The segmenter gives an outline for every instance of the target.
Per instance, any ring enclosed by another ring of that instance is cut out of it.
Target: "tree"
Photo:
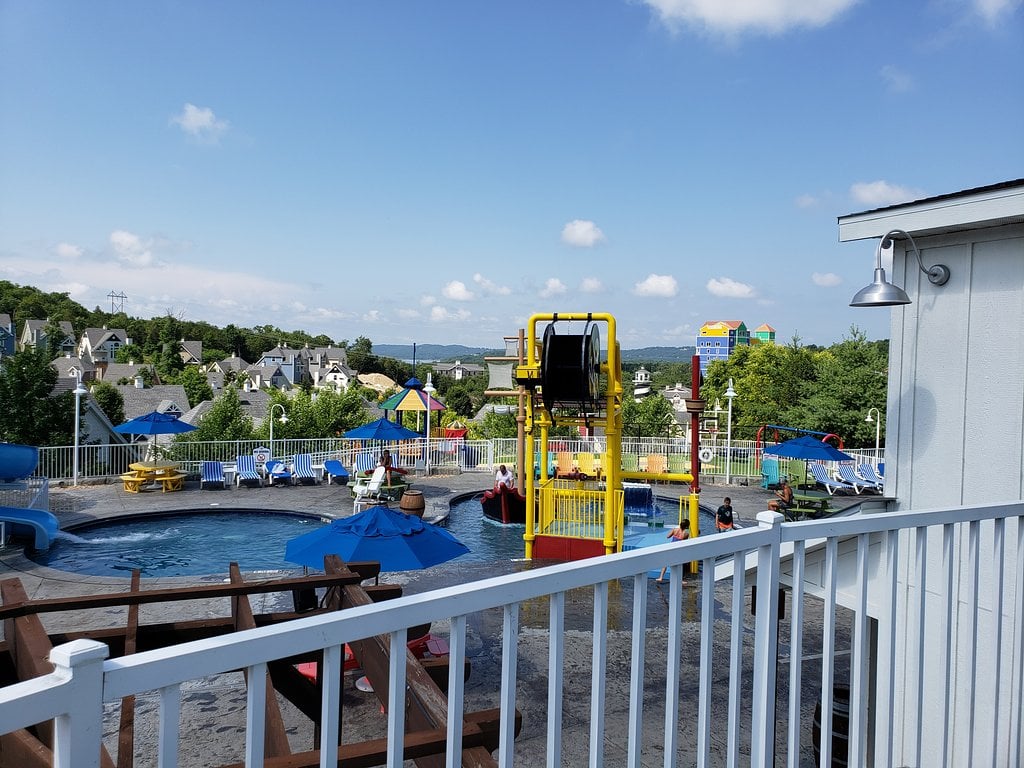
[[[68,390],[54,395],[58,374],[45,349],[28,348],[0,360],[0,440],[36,446],[67,445],[73,442],[74,426],[74,394]]]
[[[90,393],[93,400],[103,412],[111,423],[115,426],[125,421],[124,404],[124,399],[122,394],[116,387],[105,381],[100,381],[91,386]]]
[[[215,399],[210,409],[203,417],[196,430],[179,436],[176,440],[192,442],[238,440],[250,439],[254,433],[252,419],[243,412],[237,391],[233,388],[225,388],[221,395]]]
[[[623,404],[622,413],[624,438],[635,437],[666,437],[674,432],[678,424],[672,404],[663,395],[655,394],[644,398],[638,403],[632,398],[626,398]]]
[[[368,367],[372,361],[373,356],[372,351],[372,342],[367,338],[363,336],[359,336],[352,345],[348,348],[347,353],[349,366],[353,369],[359,372],[369,372]]]
[[[194,407],[205,400],[214,400],[214,393],[205,375],[194,365],[187,365],[178,377],[178,382],[184,389],[187,395],[190,407]]]

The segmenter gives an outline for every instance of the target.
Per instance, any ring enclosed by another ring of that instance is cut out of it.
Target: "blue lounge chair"
[[[293,476],[291,472],[283,462],[276,460],[268,461],[265,468],[270,486],[286,486],[291,485]]]
[[[865,480],[857,475],[854,468],[851,464],[838,464],[838,470],[839,478],[844,481],[854,486],[858,494],[865,489],[877,490],[876,486],[872,483]]]
[[[884,479],[877,473],[872,465],[868,463],[862,463],[857,468],[857,474],[867,482],[872,483],[877,491],[882,491],[884,487]]]
[[[317,484],[317,477],[312,467],[312,459],[310,454],[306,453],[304,454],[296,454],[293,461],[292,472],[294,480],[301,484]]]
[[[226,487],[226,480],[224,472],[223,465],[220,461],[203,461],[201,465],[200,490],[205,489],[209,485],[213,485],[223,489]]]
[[[262,479],[256,468],[254,455],[248,454],[246,455],[240,455],[236,457],[236,472],[235,479],[236,485],[240,485],[244,484],[248,487],[254,484],[258,487],[262,487]]]
[[[816,463],[810,463],[809,467],[814,478],[817,483],[824,486],[831,496],[837,491],[852,491],[859,493],[857,487],[845,482],[835,480],[830,477],[824,465]]]
[[[350,476],[347,470],[339,460],[326,460],[324,463],[324,470],[328,486],[335,479],[337,479],[344,485],[348,483]]]

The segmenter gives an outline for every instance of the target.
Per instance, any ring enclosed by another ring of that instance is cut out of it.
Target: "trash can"
[[[850,689],[845,686],[833,686],[831,766],[835,768],[844,768],[848,765],[849,745],[849,717]],[[813,746],[816,764],[820,763],[820,756],[822,703],[819,699],[814,712],[812,731]]]

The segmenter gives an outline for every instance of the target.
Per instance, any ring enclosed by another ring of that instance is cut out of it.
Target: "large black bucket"
[[[832,768],[844,768],[848,765],[849,745],[849,719],[850,689],[845,686],[834,686],[833,691],[831,764]],[[815,765],[820,764],[821,722],[822,704],[819,699],[814,712],[812,733],[815,761]]]

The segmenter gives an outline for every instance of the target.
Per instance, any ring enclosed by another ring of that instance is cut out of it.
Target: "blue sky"
[[[624,347],[690,344],[703,321],[728,318],[775,326],[780,340],[830,345],[856,325],[872,339],[888,337],[890,311],[848,308],[850,296],[871,280],[874,242],[838,244],[839,215],[1024,176],[1024,15],[1021,0],[941,0],[897,3],[878,0],[518,0],[514,2],[72,2],[0,0],[0,279],[68,294],[88,308],[111,309],[110,293],[125,293],[128,314],[321,332],[337,340],[366,336],[376,343],[455,343],[496,347],[536,312],[612,312]]]

